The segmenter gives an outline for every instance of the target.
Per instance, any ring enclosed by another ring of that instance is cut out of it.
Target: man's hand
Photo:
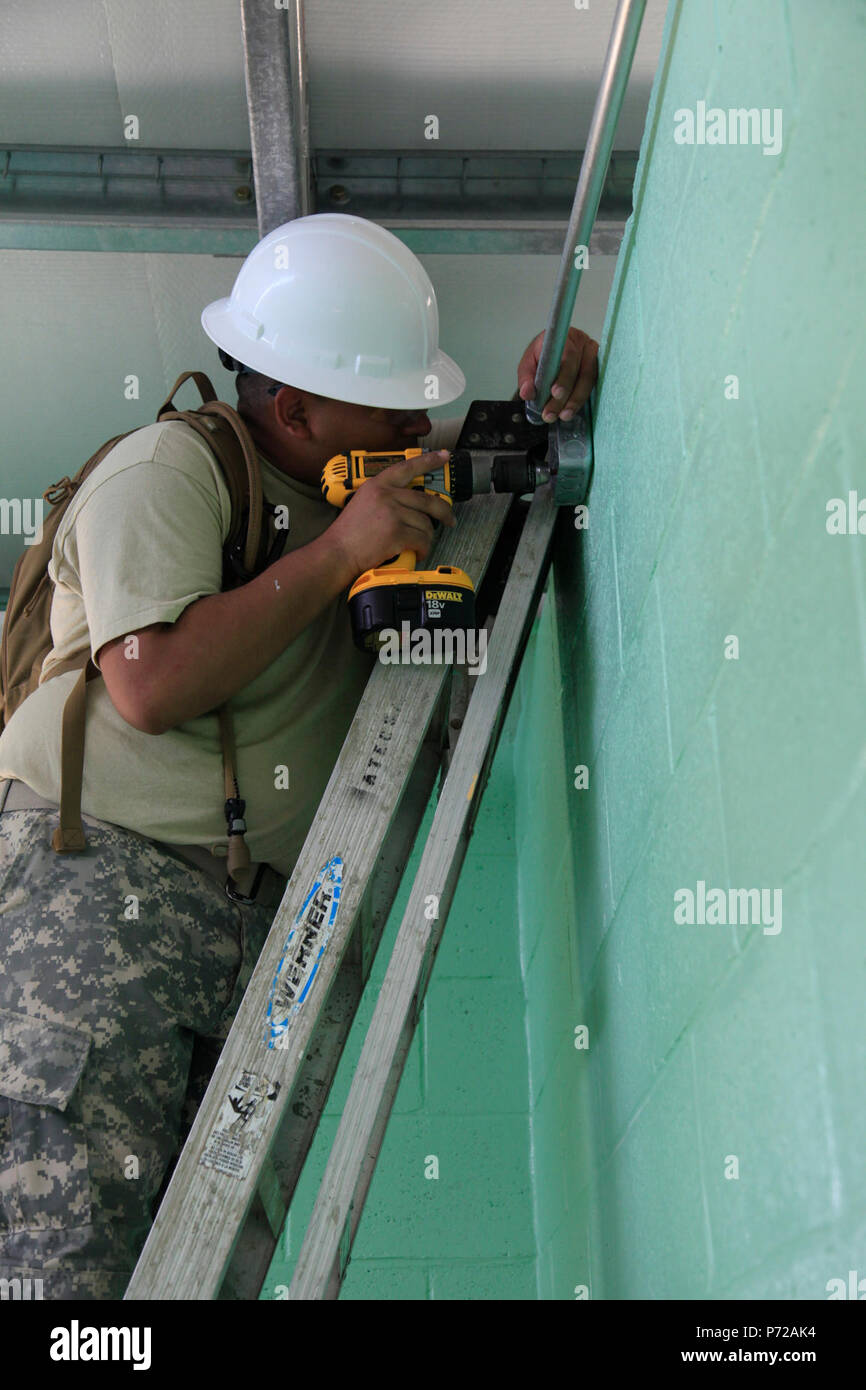
[[[435,539],[434,521],[453,527],[457,523],[451,505],[442,498],[409,486],[414,476],[442,467],[448,456],[448,450],[420,454],[389,466],[358,488],[325,533],[330,544],[335,547],[349,576],[348,583],[352,583],[366,570],[382,564],[390,557],[406,550],[413,550],[421,563],[426,560]]]
[[[558,374],[551,389],[552,393],[542,412],[543,421],[549,423],[558,416],[568,421],[590,396],[598,374],[597,356],[599,344],[579,329],[570,326]],[[543,330],[533,339],[524,352],[517,369],[519,397],[524,400],[533,399],[535,394],[535,378],[545,335]]]

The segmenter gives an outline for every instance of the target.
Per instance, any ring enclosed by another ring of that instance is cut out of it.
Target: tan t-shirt
[[[155,623],[175,622],[191,602],[222,589],[222,548],[231,524],[230,498],[219,465],[194,431],[181,422],[166,422],[141,428],[115,446],[84,483],[68,507],[55,538],[49,572],[55,586],[50,619],[54,646],[43,663],[42,678],[57,663],[89,647],[92,655],[107,641]],[[376,658],[353,646],[345,592],[325,608],[260,676],[231,698],[239,785],[246,803],[247,841],[252,861],[264,860],[290,876]],[[82,812],[172,844],[197,844],[225,855],[224,778],[217,714],[204,714],[155,737],[130,726],[115,709],[103,680],[88,683]],[[39,685],[16,711],[0,737],[0,777],[17,777],[52,802],[60,800],[60,736],[63,705],[79,674],[71,670]],[[315,540],[338,516],[316,487],[295,481],[259,454],[265,499],[288,507],[289,523],[284,555]],[[440,420],[419,444],[426,449],[454,446],[462,420]]]

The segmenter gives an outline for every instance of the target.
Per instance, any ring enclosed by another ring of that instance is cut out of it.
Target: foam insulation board
[[[305,10],[312,148],[408,150],[427,148],[425,116],[439,117],[438,150],[575,150],[585,141],[617,0],[596,0],[580,11],[568,0],[530,6],[523,0],[437,0],[436,5],[385,0],[308,0]],[[0,143],[124,146],[123,116],[138,115],[141,148],[249,149],[239,0],[78,0],[4,1],[0,15]],[[638,148],[659,51],[666,0],[649,0],[616,138],[617,149]]]

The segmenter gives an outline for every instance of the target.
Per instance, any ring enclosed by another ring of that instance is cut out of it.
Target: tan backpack
[[[254,445],[238,413],[219,399],[204,372],[183,372],[157,414],[157,421],[182,420],[197,431],[219,462],[231,498],[232,520],[223,555],[223,590],[245,583],[269,565],[285,541],[285,532],[274,532],[262,519],[276,510],[263,500],[260,468]],[[86,462],[72,480],[67,475],[42,493],[52,509],[42,523],[41,541],[28,546],[15,565],[0,642],[0,732],[26,697],[37,688],[44,659],[53,646],[49,624],[54,587],[48,572],[54,539],[63,514],[83,481],[119,441],[135,431],[128,431],[109,440]],[[81,810],[87,682],[101,676],[88,648],[54,667],[44,678],[48,680],[68,670],[82,670],[65,703],[62,716],[60,822],[52,838],[52,848],[60,854],[86,849]],[[241,798],[236,774],[233,729],[228,703],[218,709],[224,766],[228,844],[227,871],[231,876],[251,864],[245,839],[244,802]],[[190,376],[194,380],[204,403],[194,411],[176,411],[173,396]],[[202,417],[217,421],[216,427],[208,427]]]

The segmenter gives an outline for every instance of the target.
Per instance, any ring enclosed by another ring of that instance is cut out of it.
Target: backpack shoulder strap
[[[247,496],[249,505],[248,523],[244,554],[244,562],[247,572],[252,575],[258,565],[262,528],[262,508],[263,496],[260,466],[252,439],[239,414],[224,402],[215,400],[202,406],[199,413],[223,420],[233,433],[240,447],[246,469]],[[215,433],[215,450],[219,455],[223,437],[218,429]]]
[[[248,508],[243,560],[247,574],[252,577],[259,567],[263,522],[263,497],[260,466],[251,437],[240,416],[226,403],[215,400],[205,403],[195,411],[162,411],[160,420],[179,420],[194,428],[218,459],[229,490],[232,509],[231,540],[240,532],[244,518],[244,511]],[[203,422],[202,415],[224,422],[228,428],[211,428]]]
[[[62,664],[62,670],[75,669],[76,665],[82,667],[80,675],[64,704],[61,727],[61,786],[59,823],[52,836],[52,848],[59,853],[77,852],[87,848],[80,811],[83,778],[84,736],[86,713],[86,684],[102,674],[93,662],[88,648],[83,654]],[[60,674],[59,668],[51,674]]]
[[[192,378],[199,391],[203,404],[216,400],[216,393],[210,380],[205,373],[197,371],[188,371],[179,376],[169,394],[158,410],[156,418],[158,422],[166,413],[175,411],[174,398],[180,387],[186,380]]]
[[[231,430],[233,440],[220,428],[210,431],[199,420],[194,427],[205,430],[208,443],[217,456],[227,478],[235,478],[236,451],[239,444],[247,475],[240,485],[247,503],[243,566],[250,577],[260,569],[260,547],[263,523],[263,497],[260,466],[250,434],[238,413],[224,402],[214,400],[203,404],[195,414],[215,417]],[[250,864],[249,850],[245,839],[246,823],[244,818],[246,806],[239,789],[233,724],[230,702],[226,701],[217,711],[223,759],[225,799],[224,808],[227,827],[228,844],[226,889],[235,901],[248,902],[238,876],[244,874]]]

